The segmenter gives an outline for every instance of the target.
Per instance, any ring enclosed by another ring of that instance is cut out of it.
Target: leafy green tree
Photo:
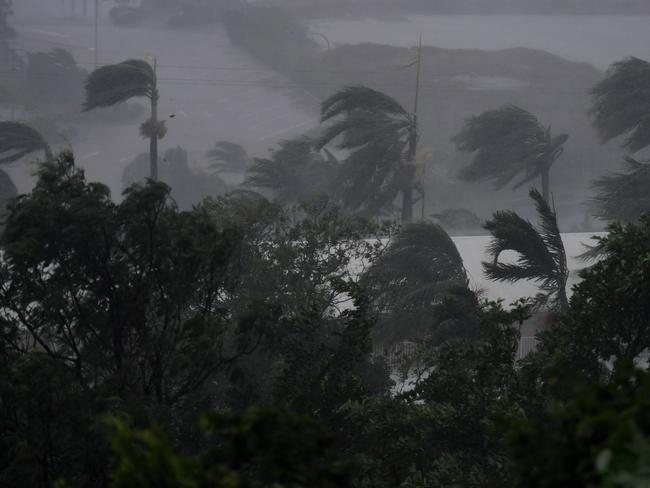
[[[195,456],[188,456],[177,452],[163,433],[155,427],[142,431],[134,431],[116,419],[110,419],[111,432],[110,439],[118,458],[113,474],[113,485],[117,488],[211,487],[218,488],[260,488],[272,486],[279,488],[339,488],[350,487],[352,466],[334,453],[332,436],[311,419],[282,411],[257,407],[238,415],[211,412],[203,417],[202,424],[211,446]]]
[[[338,148],[350,151],[334,183],[341,193],[344,205],[353,210],[372,215],[391,205],[397,196],[401,194],[402,200],[401,220],[406,223],[413,219],[413,199],[416,151],[419,137],[417,119],[395,100],[384,93],[362,86],[344,88],[326,99],[321,105],[321,122],[333,121],[324,130],[317,146],[322,147],[340,138]]]
[[[646,372],[633,368],[630,362],[620,362],[617,366],[611,381],[604,383],[591,383],[576,379],[573,372],[564,370],[553,381],[566,384],[571,393],[563,401],[554,403],[549,407],[547,416],[541,420],[522,419],[510,426],[509,443],[513,461],[512,466],[515,476],[513,487],[595,486],[607,488],[629,488],[647,486],[650,481],[650,375]]]
[[[158,106],[159,96],[155,66],[141,60],[131,59],[117,64],[100,67],[91,73],[86,82],[86,99],[84,103],[84,112],[101,107],[107,107],[124,102],[135,97],[145,97],[150,101],[151,111],[149,120],[142,124],[140,131],[142,136],[150,139],[150,176],[153,181],[158,180],[158,140],[163,138],[166,133],[166,127],[164,121],[158,121]]]
[[[11,203],[2,240],[3,253],[0,265],[1,350],[14,351],[8,374],[4,377],[1,407],[5,410],[3,431],[12,434],[2,439],[10,452],[26,452],[28,457],[13,457],[0,472],[13,472],[17,464],[26,464],[43,486],[72,471],[82,479],[100,477],[110,459],[95,448],[98,433],[92,431],[93,421],[106,412],[125,413],[146,424],[153,418],[167,426],[177,442],[192,446],[191,417],[215,402],[211,380],[258,347],[264,330],[277,320],[274,308],[263,300],[241,305],[236,316],[229,314],[222,299],[229,289],[228,264],[240,238],[237,229],[219,227],[205,211],[180,212],[169,197],[169,188],[160,182],[128,188],[120,205],[112,202],[107,186],[87,182],[69,152],[41,166],[34,191]],[[34,392],[45,383],[57,388],[49,398],[46,391]],[[21,374],[25,364],[42,365]]]
[[[278,149],[273,151],[270,158],[254,158],[252,165],[248,168],[244,186],[255,188],[263,188],[272,190],[277,201],[282,204],[294,203],[309,199],[325,192],[328,188],[329,184],[338,168],[338,162],[329,158],[325,159],[316,149],[312,140],[306,137],[300,137],[295,139],[281,142]]]
[[[541,176],[541,193],[546,201],[550,202],[550,169],[563,152],[563,146],[569,138],[566,134],[552,136],[551,127],[545,128],[533,114],[519,107],[512,105],[507,105],[498,109],[486,111],[479,115],[468,119],[459,134],[452,139],[460,150],[475,153],[471,164],[463,169],[460,174],[461,178],[468,181],[492,180],[496,188],[502,188],[519,175],[524,174],[514,188],[518,188]]]
[[[538,305],[547,304],[565,311],[568,305],[566,286],[569,274],[566,255],[555,213],[537,190],[531,189],[530,196],[535,203],[540,220],[539,229],[512,211],[500,211],[495,213],[492,219],[486,222],[485,227],[493,236],[493,240],[488,249],[491,261],[483,263],[484,272],[489,279],[496,281],[510,281],[529,280],[539,283],[541,292],[537,297]],[[508,263],[498,260],[505,251],[514,251],[518,255],[516,263]]]
[[[619,173],[608,175],[596,180],[594,187],[598,192],[593,201],[595,208],[596,216],[604,220],[612,222],[616,221],[625,222],[638,222],[641,216],[650,210],[650,196],[647,191],[650,186],[650,165],[646,162],[640,162],[628,156],[625,160],[625,170]]]
[[[650,248],[648,244],[650,236],[650,216],[644,215],[638,224],[610,224],[608,237],[600,238],[601,259],[581,273],[582,281],[574,287],[569,310],[554,326],[551,330],[540,335],[541,341],[539,347],[540,361],[551,364],[559,363],[565,367],[597,378],[607,373],[607,365],[616,360],[642,361],[650,347],[650,289],[648,285]]]
[[[650,84],[650,63],[634,57],[630,57],[610,65],[605,77],[592,90],[593,105],[590,112],[594,120],[594,124],[603,142],[606,142],[623,135],[627,136],[621,146],[633,153],[650,145],[650,97],[647,92],[647,88]]]
[[[416,381],[413,390],[394,397],[374,397],[346,404],[340,410],[343,420],[341,430],[347,455],[360,457],[360,472],[355,480],[356,487],[383,487],[406,486],[416,488],[435,486],[496,487],[509,486],[509,458],[502,445],[506,431],[500,428],[501,417],[518,416],[524,396],[519,386],[515,359],[519,335],[516,324],[527,317],[527,311],[519,307],[507,312],[496,302],[481,306],[477,330],[474,335],[438,344],[423,357],[426,373]]]

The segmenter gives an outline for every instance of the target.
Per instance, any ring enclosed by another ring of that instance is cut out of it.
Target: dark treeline
[[[83,72],[63,50],[29,55],[20,70],[53,69],[72,82],[42,102],[57,123],[77,117],[69,107],[113,125],[119,113],[145,119],[132,131],[149,149],[126,166],[121,199],[100,182],[89,181],[71,150],[62,150],[33,121],[0,121],[0,165],[37,158],[34,187],[20,196],[7,173],[0,173],[0,188],[6,190],[0,233],[0,487],[246,488],[641,487],[650,484],[650,204],[647,197],[648,165],[638,154],[649,147],[650,63],[631,57],[614,64],[594,85],[584,86],[591,108],[586,117],[602,143],[617,139],[627,167],[595,182],[589,209],[609,227],[587,252],[579,283],[567,291],[570,274],[551,177],[568,158],[563,151],[572,135],[552,127],[546,118],[511,103],[476,108],[451,141],[469,157],[456,171],[470,185],[487,182],[504,191],[513,186],[528,189],[527,217],[512,209],[499,210],[484,222],[467,209],[451,208],[429,219],[415,211],[427,195],[421,177],[428,160],[419,150],[424,128],[409,104],[368,86],[348,86],[323,96],[318,129],[278,144],[266,156],[250,155],[244,147],[223,139],[204,149],[211,173],[193,172],[183,147],[157,151],[168,130],[158,113],[158,101],[165,96],[153,60],[127,60]],[[537,294],[510,304],[489,300],[477,289],[449,230],[482,227],[490,238],[481,272],[492,282],[535,283]],[[33,115],[39,110],[24,107],[38,88],[17,82],[9,102]],[[532,345],[522,342],[522,330],[538,323]],[[125,104],[135,98],[147,106],[135,111]],[[263,54],[271,47],[241,38]],[[276,18],[273,25],[292,25],[292,20]]]

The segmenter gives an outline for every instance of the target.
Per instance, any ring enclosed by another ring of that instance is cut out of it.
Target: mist
[[[644,0],[0,0],[0,269],[0,486],[430,487],[643,486],[648,483],[649,303],[650,209],[648,164],[650,91],[650,5]]]

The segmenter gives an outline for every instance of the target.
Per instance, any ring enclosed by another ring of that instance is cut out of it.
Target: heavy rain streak
[[[650,2],[643,0],[0,0],[0,488],[531,488],[540,487],[639,488],[650,486],[650,26]]]

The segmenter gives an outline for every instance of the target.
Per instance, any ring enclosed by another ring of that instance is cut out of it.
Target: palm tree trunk
[[[151,98],[151,117],[152,133],[150,136],[150,176],[151,180],[156,181],[158,180],[158,94],[154,93]]]
[[[402,201],[401,220],[402,224],[411,222],[413,219],[413,171],[415,167],[417,150],[417,116],[414,115],[413,127],[409,138],[408,157],[408,161],[411,166],[411,170],[402,192]]]

